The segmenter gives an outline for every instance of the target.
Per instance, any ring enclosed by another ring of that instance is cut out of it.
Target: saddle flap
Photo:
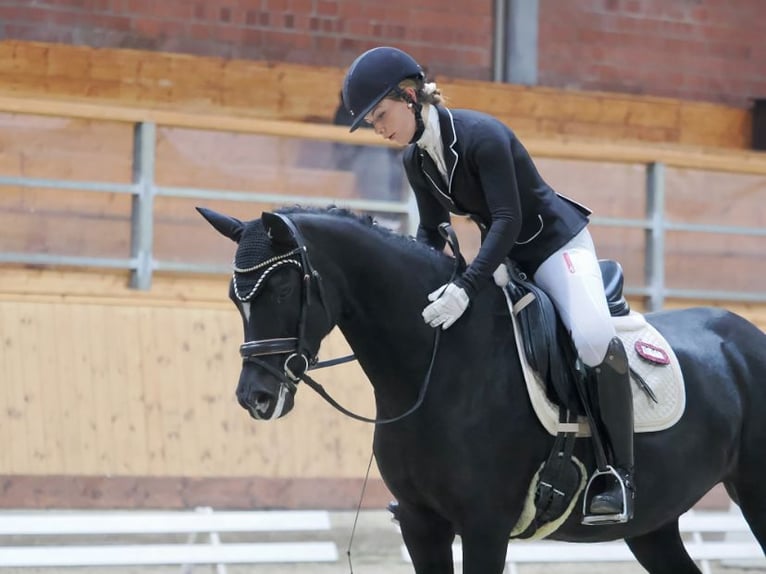
[[[511,304],[511,310],[517,330],[517,342],[521,341],[525,360],[544,383],[546,393],[551,401],[564,406],[567,410],[578,414],[584,412],[575,386],[574,377],[578,376],[574,368],[576,361],[576,352],[551,299],[544,291],[533,283],[522,278],[518,272],[511,270],[512,279],[504,290]]]

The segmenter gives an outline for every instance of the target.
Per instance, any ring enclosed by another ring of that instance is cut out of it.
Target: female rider
[[[460,277],[432,292],[422,314],[425,322],[433,327],[447,329],[457,322],[477,293],[492,282],[495,270],[509,257],[552,299],[583,363],[595,372],[600,414],[611,448],[613,465],[625,488],[616,480],[606,483],[606,490],[592,497],[588,512],[595,515],[613,516],[613,521],[628,521],[633,515],[633,407],[626,353],[610,319],[600,268],[587,224],[590,210],[556,193],[541,177],[528,153],[514,133],[496,118],[476,111],[446,108],[436,84],[427,82],[421,67],[409,54],[392,47],[378,47],[361,54],[347,70],[342,91],[344,103],[353,120],[351,132],[367,121],[381,137],[406,147],[403,157],[404,169],[416,199],[420,218],[417,239],[441,251],[445,243],[437,228],[450,219],[450,213],[469,215],[482,229],[482,244],[475,258]]]

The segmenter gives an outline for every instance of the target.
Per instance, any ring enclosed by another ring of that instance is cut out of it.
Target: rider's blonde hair
[[[417,101],[422,104],[437,105],[445,105],[446,99],[441,93],[435,82],[425,82],[419,80],[408,78],[399,83],[398,86],[402,90],[406,88],[414,88],[416,92]],[[402,98],[394,91],[387,95],[387,99],[393,99],[398,100]]]

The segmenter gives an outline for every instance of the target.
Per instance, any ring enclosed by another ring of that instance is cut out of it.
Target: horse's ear
[[[273,242],[282,243],[294,244],[295,242],[292,232],[282,218],[270,212],[262,212],[262,221],[269,234],[269,236]]]
[[[233,217],[218,213],[209,209],[201,207],[196,207],[196,210],[220,233],[238,243],[240,241],[244,227],[244,224],[239,220]]]

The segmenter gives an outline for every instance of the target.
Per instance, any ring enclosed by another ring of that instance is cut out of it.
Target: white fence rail
[[[34,544],[0,546],[0,567],[23,567],[217,564],[219,574],[225,573],[225,565],[237,563],[283,563],[334,562],[338,560],[338,551],[335,543],[327,540],[311,541],[226,542],[220,538],[220,533],[264,533],[330,531],[330,521],[328,511],[213,511],[207,507],[194,511],[137,511],[115,512],[92,511],[32,512],[0,512],[0,536],[18,538],[37,537]],[[131,542],[126,539],[136,535],[157,536],[187,534],[186,542],[164,543]],[[99,537],[91,544],[39,544],[39,538],[47,536],[66,537]],[[207,534],[207,542],[195,542],[199,534]],[[103,541],[106,536],[120,540]]]
[[[687,550],[692,558],[699,563],[704,574],[711,574],[711,561],[754,561],[747,564],[766,571],[766,561],[763,550],[754,537],[738,508],[732,507],[731,511],[689,511],[679,518],[679,527]],[[510,574],[517,574],[519,566],[523,564],[633,562],[635,558],[622,540],[597,543],[573,543],[548,540],[535,541],[513,541],[508,545],[506,571]],[[457,542],[453,547],[453,555],[456,563],[462,562],[462,546]],[[401,545],[402,558],[407,562],[411,561],[406,547]]]

